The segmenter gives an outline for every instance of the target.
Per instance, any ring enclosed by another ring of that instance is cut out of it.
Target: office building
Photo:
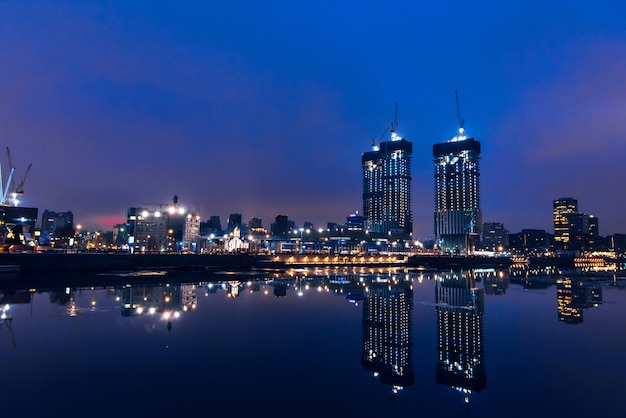
[[[198,244],[199,246],[200,226],[200,214],[196,212],[188,212],[185,217],[185,222],[183,232],[183,249],[190,252],[195,253],[199,252]]]
[[[365,230],[374,238],[384,236],[396,236],[401,239],[410,239],[412,235],[413,224],[411,204],[411,165],[412,143],[396,135],[394,122],[391,129],[390,140],[381,142],[373,145],[373,150],[362,154],[363,184],[363,213]]]
[[[41,231],[46,231],[50,236],[59,237],[70,237],[74,235],[74,227],[73,214],[71,211],[65,212],[59,212],[44,210],[42,214]]]
[[[570,229],[569,222],[566,215],[571,214],[578,213],[578,201],[575,199],[567,197],[563,197],[553,201],[554,244],[556,250],[570,250]]]
[[[433,145],[435,193],[434,230],[438,247],[444,252],[464,254],[473,252],[480,237],[482,228],[482,212],[480,204],[480,175],[479,162],[481,149],[480,143],[473,138],[469,138],[464,135],[464,129],[461,125],[459,133],[450,140],[446,142]]]
[[[486,250],[501,252],[509,248],[509,232],[504,227],[503,222],[484,222],[482,232],[483,236],[482,243],[482,248]]]

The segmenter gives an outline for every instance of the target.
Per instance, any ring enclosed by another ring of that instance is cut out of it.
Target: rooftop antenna
[[[455,90],[456,101],[457,111],[457,115],[459,122],[459,133],[462,134],[463,134],[464,130],[464,121],[461,117],[460,108],[459,103],[458,92],[459,91]]]

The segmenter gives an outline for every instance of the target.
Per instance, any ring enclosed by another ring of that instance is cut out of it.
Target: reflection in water
[[[510,286],[510,279],[508,274],[506,274],[502,271],[496,271],[493,269],[489,269],[484,276],[483,280],[485,292],[486,295],[505,295],[507,290]]]
[[[138,286],[125,285],[121,290],[122,312],[122,316],[136,316],[146,314],[160,314],[162,319],[166,321],[168,331],[172,329],[172,320],[180,317],[181,312],[196,308],[197,304],[197,287],[194,283],[185,285]]]
[[[594,283],[589,284],[581,282],[574,282],[569,278],[561,278],[556,281],[557,291],[557,308],[559,321],[571,324],[583,323],[583,309],[597,306],[602,303],[602,288]]]
[[[476,288],[474,277],[466,272],[461,273],[449,273],[438,277],[436,284],[436,304],[438,342],[437,340],[438,358],[436,373],[436,382],[453,387],[465,394],[464,400],[469,404],[469,393],[478,392],[486,387],[486,375],[484,363],[483,333],[484,289]]]
[[[376,281],[369,283],[363,301],[363,347],[361,357],[361,363],[364,370],[370,371],[380,378],[381,383],[392,385],[392,390],[394,394],[400,390],[414,383],[414,374],[412,360],[412,336],[411,317],[413,305],[413,290],[411,281],[407,279],[403,281],[390,280]]]

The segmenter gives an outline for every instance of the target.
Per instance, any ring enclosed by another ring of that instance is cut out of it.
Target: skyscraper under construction
[[[445,252],[465,254],[472,251],[480,236],[482,228],[482,211],[480,205],[480,172],[479,168],[480,142],[466,136],[462,120],[459,113],[460,126],[458,134],[453,137],[449,141],[433,145],[435,189],[434,230],[438,246]]]
[[[398,136],[395,131],[396,124],[395,119],[390,131],[390,140],[377,143],[373,140],[373,150],[362,154],[363,182],[363,212],[366,233],[370,233],[372,237],[383,236],[391,238],[411,239],[413,225],[411,205],[411,164],[412,142]]]

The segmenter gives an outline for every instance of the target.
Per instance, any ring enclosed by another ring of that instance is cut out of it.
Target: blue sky
[[[200,210],[203,220],[218,214],[224,222],[230,213],[242,213],[244,220],[259,216],[267,228],[278,213],[287,215],[298,224],[308,220],[318,226],[344,221],[346,216],[361,208],[361,155],[392,121],[398,102],[397,133],[413,142],[413,209],[415,238],[433,237],[434,190],[432,144],[450,139],[458,126],[455,90],[468,134],[482,143],[481,198],[484,221],[502,221],[512,233],[528,227],[552,230],[552,200],[562,197],[578,198],[580,211],[599,217],[600,234],[626,233],[624,179],[626,175],[626,27],[623,23],[626,7],[620,2],[439,2],[427,5],[414,2],[248,2],[78,1],[66,2],[2,1],[0,9],[0,144],[10,148],[17,180],[33,165],[24,186],[23,204],[45,210],[72,211],[78,224],[106,229],[122,219],[130,206],[169,204],[176,193],[180,204]],[[7,158],[0,153],[4,182],[7,174]]]

